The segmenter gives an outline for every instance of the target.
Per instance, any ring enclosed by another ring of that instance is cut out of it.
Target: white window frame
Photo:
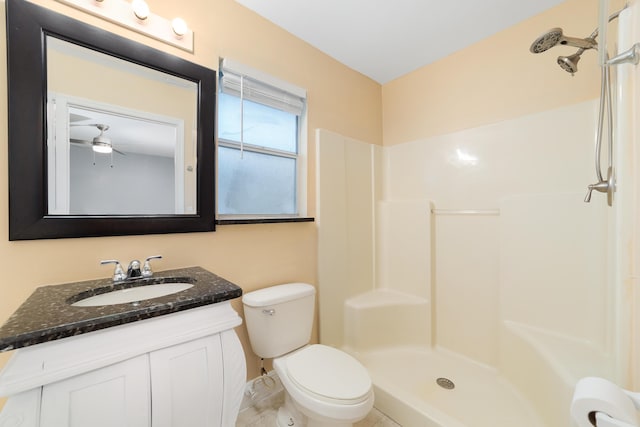
[[[219,69],[223,77],[226,71],[227,76],[234,75],[236,81],[227,86],[236,86],[239,93],[241,83],[245,84],[245,77],[247,82],[255,82],[259,86],[273,88],[277,91],[288,93],[302,100],[302,108],[296,112],[296,105],[291,112],[298,115],[297,154],[285,151],[257,146],[241,142],[226,140],[217,136],[216,154],[218,147],[224,147],[250,151],[260,154],[268,154],[287,158],[296,159],[296,201],[297,214],[221,214],[216,212],[217,220],[249,219],[290,218],[302,218],[307,216],[307,165],[308,161],[307,146],[307,125],[306,90],[261,71],[225,58],[220,60],[220,65]],[[275,108],[286,109],[286,104],[289,100],[272,98],[273,105],[264,98],[255,102]],[[216,178],[216,197],[218,197],[218,182]],[[236,78],[240,76],[244,77],[240,81]],[[216,173],[219,169],[219,165],[216,165]],[[246,99],[253,100],[249,97],[242,97]],[[218,162],[219,156],[215,156]],[[216,208],[220,205],[216,202]],[[232,89],[229,93],[234,94]]]

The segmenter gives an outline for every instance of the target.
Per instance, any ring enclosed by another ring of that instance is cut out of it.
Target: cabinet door
[[[221,341],[219,335],[214,335],[150,353],[151,378],[153,402],[152,413],[153,427],[219,427],[222,421],[223,393],[223,373]]]
[[[43,387],[41,414],[41,427],[144,427],[150,427],[150,396],[148,355],[138,357],[64,380]]]
[[[36,427],[40,426],[41,388],[37,387],[20,393],[9,396],[8,400],[0,412],[0,427]]]

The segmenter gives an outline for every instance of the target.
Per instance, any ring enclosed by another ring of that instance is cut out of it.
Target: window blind
[[[220,88],[222,92],[228,94],[294,114],[301,115],[304,109],[306,101],[306,91],[288,83],[246,66],[232,62],[223,58],[220,62]]]

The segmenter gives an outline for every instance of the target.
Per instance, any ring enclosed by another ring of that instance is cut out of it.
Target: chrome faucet
[[[126,273],[124,271],[121,264],[118,260],[103,260],[99,263],[103,265],[112,263],[116,264],[113,277],[113,282],[121,282],[127,280],[133,280],[143,278],[149,278],[153,276],[153,272],[151,268],[150,261],[154,259],[161,259],[162,255],[154,255],[146,258],[142,270],[140,260],[132,260],[129,264]]]
[[[127,270],[126,276],[126,280],[134,279],[142,277],[141,266],[141,264],[139,260],[132,260],[129,264]]]

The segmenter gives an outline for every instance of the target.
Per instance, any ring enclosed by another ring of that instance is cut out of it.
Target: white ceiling
[[[435,61],[563,2],[563,0],[332,0],[235,0],[250,9],[344,64],[382,84]]]
[[[69,107],[70,117],[70,127],[69,138],[87,141],[87,147],[91,147],[91,141],[101,133],[95,124],[100,124],[108,126],[103,135],[111,140],[113,148],[120,152],[174,158],[176,149],[176,137],[177,131],[175,127],[167,123],[156,122],[149,120],[111,113],[85,109],[78,107]]]

